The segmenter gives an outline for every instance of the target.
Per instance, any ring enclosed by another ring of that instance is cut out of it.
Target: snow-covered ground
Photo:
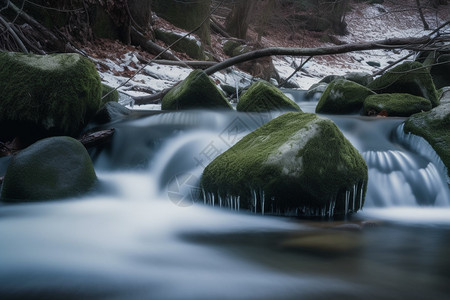
[[[136,53],[128,52],[118,60],[106,59],[102,60],[103,66],[108,66],[109,70],[100,73],[103,82],[113,87],[126,83],[118,89],[122,95],[121,99],[123,102],[132,101],[127,95],[132,97],[153,94],[170,87],[177,82],[182,80],[193,70],[189,68],[156,64],[150,64],[146,66],[139,60]],[[394,7],[379,5],[366,5],[360,4],[355,6],[353,10],[346,18],[348,25],[349,34],[338,39],[347,43],[381,40],[394,37],[417,37],[425,35],[431,31],[425,31],[417,13],[404,13],[394,12]],[[387,66],[391,62],[406,56],[409,52],[405,50],[375,50],[371,51],[362,51],[332,56],[315,57],[306,64],[301,71],[295,74],[291,80],[297,83],[301,89],[307,89],[322,78],[331,74],[342,75],[348,72],[362,72],[373,73]],[[219,84],[243,87],[250,83],[252,77],[234,68],[216,73],[211,77]],[[286,78],[292,74],[305,58],[291,57],[273,57],[274,64],[282,79]],[[431,27],[435,28],[449,19],[450,6],[445,8],[447,12],[427,16],[427,20]],[[142,68],[141,72],[131,79],[117,75],[125,70],[129,73],[133,73]],[[134,109],[159,109],[159,105],[144,105],[142,106],[133,106]],[[381,67],[373,67],[366,63],[372,61],[379,63]],[[323,46],[332,46],[332,44],[323,44]]]

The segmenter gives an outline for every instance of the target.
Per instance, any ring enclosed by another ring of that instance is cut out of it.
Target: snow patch
[[[303,168],[303,158],[300,156],[298,156],[299,151],[304,148],[309,141],[316,136],[320,131],[320,125],[317,123],[322,119],[318,118],[309,123],[306,127],[299,130],[294,135],[289,138],[289,140],[280,146],[275,153],[270,154],[265,164],[280,166],[282,166],[282,174],[288,176],[297,177],[301,172]]]

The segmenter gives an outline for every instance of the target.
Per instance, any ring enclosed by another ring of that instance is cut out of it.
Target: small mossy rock
[[[351,72],[344,75],[344,79],[352,81],[364,86],[366,86],[372,82],[373,81],[373,77],[371,74],[364,72]]]
[[[450,177],[450,103],[444,103],[433,109],[431,111],[415,114],[406,120],[404,127],[404,132],[413,134],[424,138],[433,148],[440,157],[447,169],[448,173],[447,175]]]
[[[62,135],[77,136],[81,130],[98,110],[101,102],[101,87],[100,78],[93,63],[78,54],[65,54],[39,55],[5,52],[0,52],[0,59],[0,120],[0,124],[8,124],[8,130],[14,130],[22,127],[16,124],[28,124],[32,128],[38,127],[49,134],[43,135]],[[19,136],[21,132],[14,133]]]
[[[379,94],[386,93],[408,93],[417,96],[423,97],[427,99],[432,103],[433,107],[439,106],[439,102],[436,89],[431,76],[427,69],[419,62],[406,62],[390,70],[369,84],[368,87]]]
[[[202,187],[210,198],[213,194],[217,200],[220,195],[224,200],[239,197],[240,208],[254,211],[263,205],[266,213],[289,215],[326,216],[340,215],[359,210],[363,206],[368,177],[368,170],[365,162],[360,154],[343,135],[332,121],[314,114],[293,112],[289,112],[267,123],[245,137],[228,150],[219,156],[205,168],[201,181]]]
[[[13,157],[7,169],[1,191],[1,200],[5,202],[25,202],[55,199],[80,195],[89,191],[97,181],[97,178],[90,158],[84,146],[78,141],[70,137],[51,137],[39,141],[26,148]]]
[[[241,43],[231,40],[227,40],[223,45],[223,50],[225,54],[229,56],[233,56],[233,52],[235,48],[239,47],[241,44]]]
[[[396,94],[384,94],[372,95],[367,97],[364,102],[364,115],[377,115],[383,111],[388,116],[410,117],[413,114],[425,111],[428,111],[432,109],[431,102],[427,99],[418,96],[414,96],[410,94],[405,94],[400,93]]]
[[[156,29],[155,34],[156,38],[164,42],[168,45],[172,45],[175,41],[179,41],[170,48],[174,50],[180,52],[185,53],[193,59],[204,60],[205,56],[203,46],[200,41],[193,37],[184,37],[185,34],[168,31],[160,29]]]
[[[161,110],[174,110],[197,109],[232,109],[232,107],[213,81],[201,70],[195,70],[190,73],[186,79],[173,88],[163,97],[161,105]]]
[[[111,101],[111,102],[106,103],[97,113],[92,120],[98,123],[102,124],[106,123],[123,119],[130,115],[131,111],[129,109],[122,105],[116,102]]]
[[[326,89],[328,85],[327,83],[323,82],[319,82],[312,85],[311,86],[307,91],[305,95],[306,99],[311,99],[317,97],[317,99],[319,99]]]
[[[250,86],[250,87],[240,98],[236,108],[237,111],[248,112],[265,112],[278,110],[279,111],[301,111],[300,107],[296,103],[286,96],[283,92],[273,85],[265,81],[258,81]]]
[[[118,102],[119,98],[119,94],[117,90],[105,84],[102,84],[102,90],[101,101],[101,105],[104,105],[109,102]]]
[[[354,113],[359,112],[363,107],[364,100],[369,96],[375,94],[373,91],[355,82],[343,79],[336,79],[330,83],[322,95],[316,107],[316,113],[324,113],[337,114]]]

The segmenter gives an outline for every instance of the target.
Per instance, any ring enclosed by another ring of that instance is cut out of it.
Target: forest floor
[[[95,59],[103,82],[114,87],[121,85],[134,75],[139,68],[145,67],[142,71],[126,84],[120,87],[118,91],[133,97],[146,95],[155,93],[170,87],[175,83],[185,78],[191,72],[190,68],[154,64],[144,65],[141,58],[149,60],[154,57],[138,47],[123,44],[117,41],[105,40],[98,40],[93,43],[84,46],[83,50],[91,57]],[[415,8],[402,7],[388,3],[371,5],[363,3],[352,3],[352,9],[346,16],[348,34],[344,36],[332,36],[334,42],[350,43],[368,41],[381,40],[394,37],[416,37],[426,35],[432,31],[423,31],[423,25]],[[330,56],[315,57],[306,64],[300,72],[296,73],[292,80],[296,82],[301,89],[307,89],[325,76],[333,74],[340,75],[350,72],[363,72],[374,73],[387,66],[392,62],[407,55],[409,51],[396,49],[397,50],[384,50],[362,51]],[[283,26],[272,26],[266,29],[260,43],[262,47],[270,47],[274,46],[311,48],[322,46],[333,46],[334,44],[323,41],[323,35],[305,30],[294,32]],[[232,73],[226,71],[218,72],[212,76],[216,82],[242,86],[250,82],[251,76],[233,68]],[[305,58],[281,57],[273,57],[274,64],[281,78],[287,78],[302,63]],[[425,11],[426,19],[432,29],[449,20],[450,12],[450,5],[446,5],[435,11]],[[226,39],[213,33],[211,37],[212,42],[211,49],[215,57],[223,60],[228,57],[223,53],[222,46]],[[156,17],[155,26],[171,29],[173,25]],[[256,32],[250,28],[249,37],[250,43],[256,40]],[[174,52],[181,60],[189,59],[186,55]],[[379,63],[380,67],[369,66],[370,61]],[[149,109],[148,105],[140,108]]]

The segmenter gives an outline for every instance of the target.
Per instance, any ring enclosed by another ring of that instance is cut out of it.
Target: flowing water
[[[450,292],[450,193],[445,168],[426,143],[401,132],[402,118],[368,118],[357,116],[329,116],[365,158],[369,168],[369,183],[364,210],[344,220],[320,221],[262,215],[261,202],[265,197],[255,197],[254,211],[239,210],[239,199],[214,199],[203,194],[197,185],[203,169],[212,160],[248,133],[278,115],[274,113],[256,114],[193,111],[155,114],[109,125],[117,129],[111,146],[90,152],[100,181],[98,191],[79,199],[68,199],[50,202],[0,206],[0,299],[304,299],[327,299],[331,298],[356,299],[447,299]],[[287,91],[306,112],[313,112],[316,102],[304,102],[301,92]],[[3,172],[8,160],[2,158],[0,168]]]

